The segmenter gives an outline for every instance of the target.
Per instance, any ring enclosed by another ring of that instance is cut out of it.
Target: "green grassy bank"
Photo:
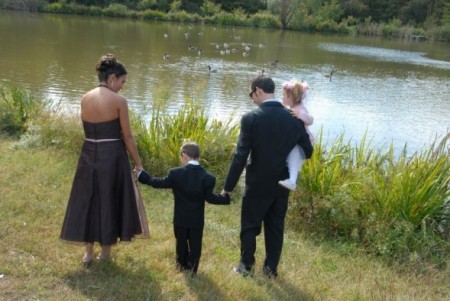
[[[446,300],[450,298],[450,273],[449,210],[448,206],[450,171],[448,144],[449,135],[420,153],[408,155],[406,151],[398,157],[393,155],[392,147],[387,151],[375,150],[364,139],[356,146],[338,137],[331,143],[324,143],[319,136],[313,157],[304,167],[297,192],[291,194],[285,241],[278,279],[268,280],[260,272],[264,256],[263,237],[258,238],[256,276],[244,280],[230,270],[239,261],[239,225],[241,189],[234,192],[231,206],[207,206],[202,259],[197,278],[191,278],[176,272],[172,224],[173,202],[170,192],[141,187],[152,237],[117,246],[113,251],[114,261],[96,263],[88,271],[81,266],[82,247],[60,242],[58,238],[83,137],[79,117],[60,116],[58,109],[24,91],[13,88],[0,88],[0,239],[0,300],[403,300]],[[176,115],[170,116],[157,109],[147,125],[136,115],[132,125],[145,168],[158,175],[164,175],[168,168],[177,164],[178,148],[183,139],[197,140],[203,149],[203,163],[218,176],[217,192],[221,190],[238,131],[237,125],[209,120],[203,110],[194,103],[187,103]]]
[[[58,237],[76,164],[77,158],[55,149],[24,149],[16,147],[16,141],[2,138],[0,142],[0,183],[2,199],[0,203],[0,233],[2,242],[0,246],[0,300],[448,300],[450,293],[448,283],[450,272],[449,268],[419,273],[412,271],[401,271],[353,247],[326,240],[320,241],[304,232],[293,231],[291,228],[287,231],[278,280],[267,280],[260,271],[264,254],[262,236],[258,241],[256,273],[254,277],[246,279],[232,273],[231,269],[238,260],[239,252],[239,225],[240,203],[237,198],[230,206],[207,206],[203,253],[198,276],[194,279],[176,272],[174,265],[174,243],[172,225],[173,202],[170,192],[141,187],[152,237],[148,239],[140,239],[128,244],[119,244],[113,251],[114,261],[104,263],[95,263],[89,271],[81,266],[82,247],[59,242]]]

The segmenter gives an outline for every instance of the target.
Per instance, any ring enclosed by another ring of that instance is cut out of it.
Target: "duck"
[[[270,62],[270,65],[275,67],[278,66],[279,61],[277,60]]]
[[[210,65],[206,66],[208,67],[209,73],[216,73],[217,71],[217,69],[213,69]]]
[[[247,57],[249,54],[249,52],[245,51],[244,51],[242,55],[245,57]]]
[[[189,51],[195,51],[197,48],[195,46],[189,45],[188,48]]]
[[[332,69],[329,74],[327,73],[328,74],[324,74],[325,79],[326,78],[330,78],[329,79],[331,83],[332,79],[333,74],[337,71],[334,69]]]
[[[202,56],[204,53],[202,49],[199,49],[198,52],[198,56]]]
[[[165,53],[163,57],[164,60],[168,60],[170,57],[170,55],[166,53]]]

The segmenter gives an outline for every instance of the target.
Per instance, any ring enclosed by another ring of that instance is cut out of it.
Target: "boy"
[[[182,166],[170,169],[167,177],[159,178],[154,177],[142,170],[138,175],[139,182],[149,185],[155,188],[171,188],[174,196],[174,232],[176,240],[176,261],[178,270],[183,271],[188,271],[195,275],[197,271],[201,254],[203,229],[204,225],[204,216],[205,200],[212,204],[230,204],[230,196],[213,193],[215,182],[215,177],[199,165],[200,149],[197,143],[193,142],[187,142],[182,145],[180,152]]]

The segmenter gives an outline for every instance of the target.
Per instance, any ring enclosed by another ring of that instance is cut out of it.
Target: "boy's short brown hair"
[[[183,144],[180,151],[181,153],[185,153],[189,158],[196,160],[200,158],[200,149],[199,145],[195,142],[191,141],[190,141],[183,143]]]

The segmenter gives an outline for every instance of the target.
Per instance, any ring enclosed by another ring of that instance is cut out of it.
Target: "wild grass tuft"
[[[0,133],[14,137],[18,137],[27,131],[31,121],[39,115],[46,105],[45,101],[36,98],[25,90],[14,87],[0,87]]]
[[[166,174],[168,169],[180,165],[179,153],[182,143],[186,141],[194,141],[198,143],[201,149],[201,164],[215,174],[220,175],[226,175],[232,155],[234,149],[237,141],[238,129],[237,125],[232,123],[231,119],[225,122],[210,119],[203,108],[198,104],[189,101],[179,109],[179,111],[172,115],[167,112],[164,108],[159,107],[152,111],[152,115],[150,121],[146,123],[135,115],[132,119],[132,125],[134,134],[137,142],[140,155],[143,161],[144,167],[156,175],[162,175]]]
[[[371,253],[383,256],[389,261],[402,262],[432,261],[439,265],[450,248],[446,230],[450,216],[448,206],[450,195],[450,164],[448,147],[450,133],[437,145],[408,157],[406,149],[396,158],[392,143],[386,152],[372,148],[364,135],[359,146],[352,146],[350,142],[344,142],[343,135],[339,136],[328,148],[324,148],[320,134],[312,159],[306,162],[300,179],[301,191],[293,195],[291,215],[299,228],[308,228],[313,232],[336,238],[359,243]]]

